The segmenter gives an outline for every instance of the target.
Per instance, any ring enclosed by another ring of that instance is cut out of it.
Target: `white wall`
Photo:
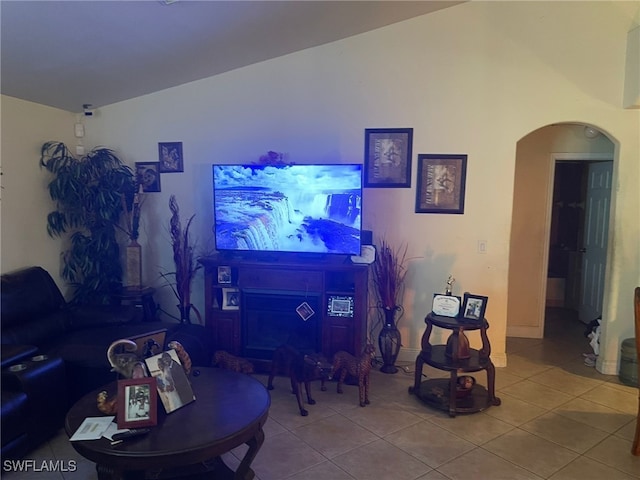
[[[47,185],[50,180],[49,172],[39,167],[40,150],[45,141],[60,140],[72,146],[74,115],[65,111],[15,99],[11,97],[1,96],[2,129],[1,127],[2,180],[1,201],[1,272],[8,272],[25,266],[40,265],[51,273],[61,288],[66,293],[64,282],[59,278],[60,266],[59,255],[63,249],[61,240],[49,237],[46,228],[46,217],[55,207],[48,194]]]
[[[292,163],[363,161],[364,128],[407,127],[414,128],[414,181],[411,189],[366,189],[364,196],[364,226],[394,243],[408,242],[411,261],[405,303],[406,314],[400,323],[403,340],[402,360],[414,360],[433,293],[443,291],[448,274],[455,276],[454,295],[466,291],[489,296],[487,315],[495,364],[505,365],[509,256],[516,145],[521,138],[540,127],[562,121],[581,121],[599,126],[618,142],[615,222],[613,248],[626,248],[615,254],[611,268],[607,307],[630,315],[632,305],[623,305],[625,287],[640,283],[637,226],[637,198],[640,112],[621,109],[626,43],[626,21],[609,2],[470,2],[382,29],[100,109],[94,118],[87,120],[87,144],[102,144],[114,149],[128,162],[157,160],[157,142],[183,141],[186,172],[162,175],[162,192],[150,195],[144,206],[142,234],[146,281],[159,287],[158,272],[173,270],[167,231],[169,194],[176,193],[184,218],[196,212],[194,232],[201,247],[210,247],[212,219],[211,164],[215,162],[252,162],[269,150],[285,152]],[[465,215],[414,214],[416,155],[420,153],[462,153],[468,155]],[[162,308],[175,310],[175,303],[167,289],[161,289]],[[194,303],[202,307],[202,284],[194,286]],[[477,240],[487,240],[487,254],[477,254]]]

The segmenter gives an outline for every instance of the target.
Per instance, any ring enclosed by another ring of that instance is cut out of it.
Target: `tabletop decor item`
[[[190,383],[185,371],[180,362],[176,351],[172,349],[144,360],[152,376],[156,379],[158,393],[161,401],[165,409],[166,413],[170,413],[194,401],[195,397]]]
[[[395,364],[401,345],[401,334],[397,327],[397,322],[404,312],[401,303],[404,291],[406,268],[406,255],[408,246],[405,244],[395,250],[383,237],[380,242],[380,251],[372,269],[372,277],[378,299],[378,307],[383,313],[383,326],[379,334],[378,341],[380,350],[383,360],[383,365],[380,370],[384,373],[396,373],[398,370]]]
[[[488,300],[488,297],[484,296],[476,295],[465,292],[462,307],[463,319],[482,322],[484,318],[485,313]]]
[[[137,379],[127,379],[118,381],[118,393],[117,424],[119,429],[132,428],[137,428],[153,426],[157,425],[157,405],[156,380],[153,376]]]

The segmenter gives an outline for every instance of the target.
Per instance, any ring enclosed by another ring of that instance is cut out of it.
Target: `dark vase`
[[[378,340],[379,346],[383,361],[383,365],[380,370],[382,373],[395,374],[398,370],[395,365],[401,346],[401,335],[396,325],[395,318],[398,312],[402,313],[404,309],[400,306],[396,306],[392,308],[383,307],[384,319],[384,324],[380,332]]]
[[[180,323],[183,324],[191,324],[190,316],[191,312],[191,306],[193,305],[186,305],[178,304],[177,306],[180,312]]]

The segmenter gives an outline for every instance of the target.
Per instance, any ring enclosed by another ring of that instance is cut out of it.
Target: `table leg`
[[[488,401],[491,405],[496,406],[501,405],[501,399],[495,396],[495,367],[489,359],[486,370],[487,372],[487,381]]]
[[[262,428],[260,428],[253,439],[252,439],[246,443],[249,447],[249,448],[236,471],[235,476],[235,480],[251,480],[254,478],[255,474],[250,467],[250,465],[254,459],[262,445],[265,437]]]
[[[424,360],[422,358],[421,354],[418,354],[416,360],[414,376],[414,383],[413,387],[409,387],[409,393],[411,394],[420,395],[420,389],[422,378],[422,372],[424,364]]]
[[[455,417],[457,413],[456,407],[457,395],[457,371],[453,370],[450,375],[449,390],[449,417]]]

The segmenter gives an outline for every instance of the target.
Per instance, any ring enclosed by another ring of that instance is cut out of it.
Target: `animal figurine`
[[[107,391],[100,391],[97,396],[97,407],[99,410],[101,412],[108,415],[115,415],[117,412],[117,396],[114,396],[109,400]]]
[[[315,353],[306,355],[300,352],[290,345],[286,344],[278,347],[274,353],[270,375],[268,381],[268,390],[273,390],[273,378],[280,371],[284,371],[290,378],[292,392],[296,395],[298,406],[301,416],[308,416],[308,411],[303,407],[302,394],[302,384],[304,384],[308,404],[313,405],[317,402],[311,397],[310,388],[310,381],[321,379],[321,390],[326,392],[325,382],[331,371],[331,366],[322,355]]]
[[[192,366],[192,362],[190,357],[182,345],[177,341],[172,341],[168,343],[168,347],[175,350],[179,360],[183,367],[187,376],[189,376],[191,372]]]
[[[223,350],[219,350],[214,353],[213,365],[224,369],[246,374],[252,374],[254,370],[253,364],[247,360],[233,355]]]
[[[134,378],[134,371],[138,372],[139,377],[139,364],[144,365],[136,354],[137,347],[136,343],[128,339],[121,339],[112,342],[107,351],[107,357],[113,371],[125,378]],[[143,367],[144,376],[146,376],[146,372]],[[124,352],[120,351],[124,348]]]
[[[358,379],[359,395],[359,405],[362,407],[370,403],[368,398],[369,386],[369,381],[372,359],[375,353],[375,347],[371,344],[367,344],[364,349],[361,355],[357,358],[345,351],[339,351],[334,356],[331,378],[338,378],[337,393],[342,394],[343,390],[342,387],[347,374],[354,376]]]

